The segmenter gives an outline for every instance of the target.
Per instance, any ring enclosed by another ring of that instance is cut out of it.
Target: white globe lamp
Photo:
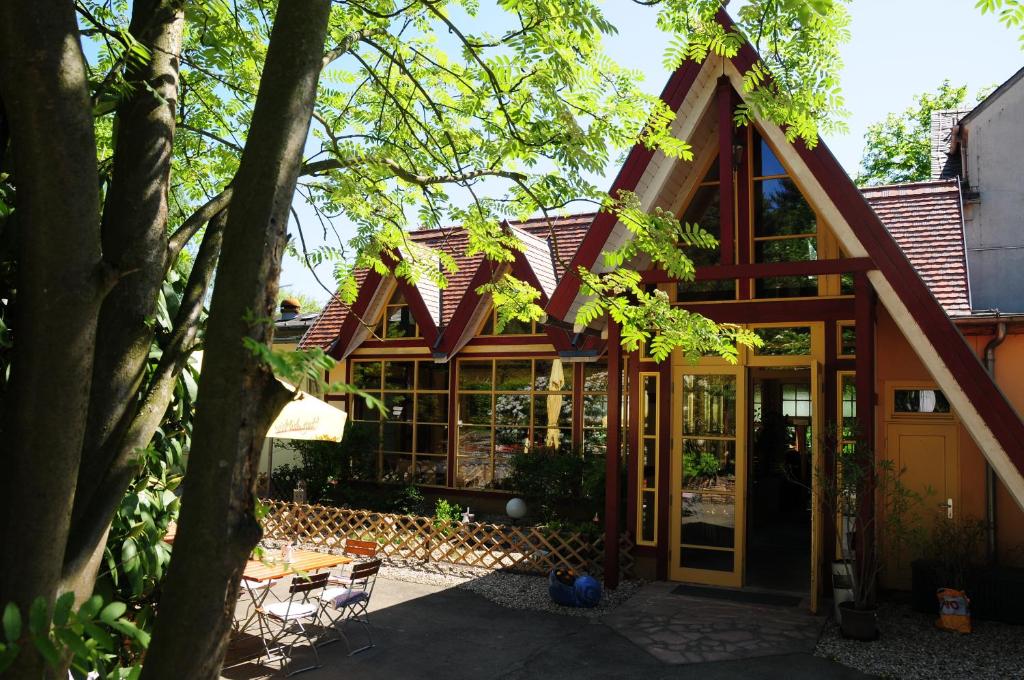
[[[521,519],[527,514],[527,506],[525,502],[522,498],[511,498],[506,505],[506,513],[513,521]]]

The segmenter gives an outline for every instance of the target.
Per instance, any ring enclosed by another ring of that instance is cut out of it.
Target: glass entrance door
[[[725,366],[696,368],[680,367],[674,370],[673,454],[671,484],[671,501],[673,524],[671,543],[671,575],[672,579],[738,587],[742,585],[745,518],[746,450],[745,444],[746,422],[746,386],[742,367]]]

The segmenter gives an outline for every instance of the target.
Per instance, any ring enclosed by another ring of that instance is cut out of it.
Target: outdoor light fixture
[[[506,505],[506,512],[508,516],[514,520],[522,519],[527,514],[527,506],[524,500],[520,498],[511,498]]]
[[[742,142],[737,142],[732,145],[732,164],[734,170],[739,170],[743,162],[745,150],[745,146]]]

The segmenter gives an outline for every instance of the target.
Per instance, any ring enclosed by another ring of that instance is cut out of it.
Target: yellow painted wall
[[[876,335],[876,369],[878,402],[875,409],[876,435],[876,450],[881,458],[886,456],[885,445],[886,400],[885,381],[932,381],[930,374],[885,309],[879,307]],[[986,495],[985,488],[986,466],[983,455],[965,428],[959,425],[959,474],[960,517],[984,519],[986,512]],[[1001,483],[997,481],[997,546],[1000,562],[1024,565],[1024,515]],[[1024,370],[1024,335],[1009,335],[996,354],[996,381],[1019,413],[1024,411],[1024,381],[1020,378]],[[981,359],[985,347],[991,336],[967,336],[967,340]]]

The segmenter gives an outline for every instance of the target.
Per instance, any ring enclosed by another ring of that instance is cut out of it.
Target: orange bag
[[[937,596],[940,606],[940,615],[936,624],[938,628],[949,631],[967,634],[972,632],[969,606],[970,601],[965,592],[958,590],[946,588],[940,588],[937,592]]]

